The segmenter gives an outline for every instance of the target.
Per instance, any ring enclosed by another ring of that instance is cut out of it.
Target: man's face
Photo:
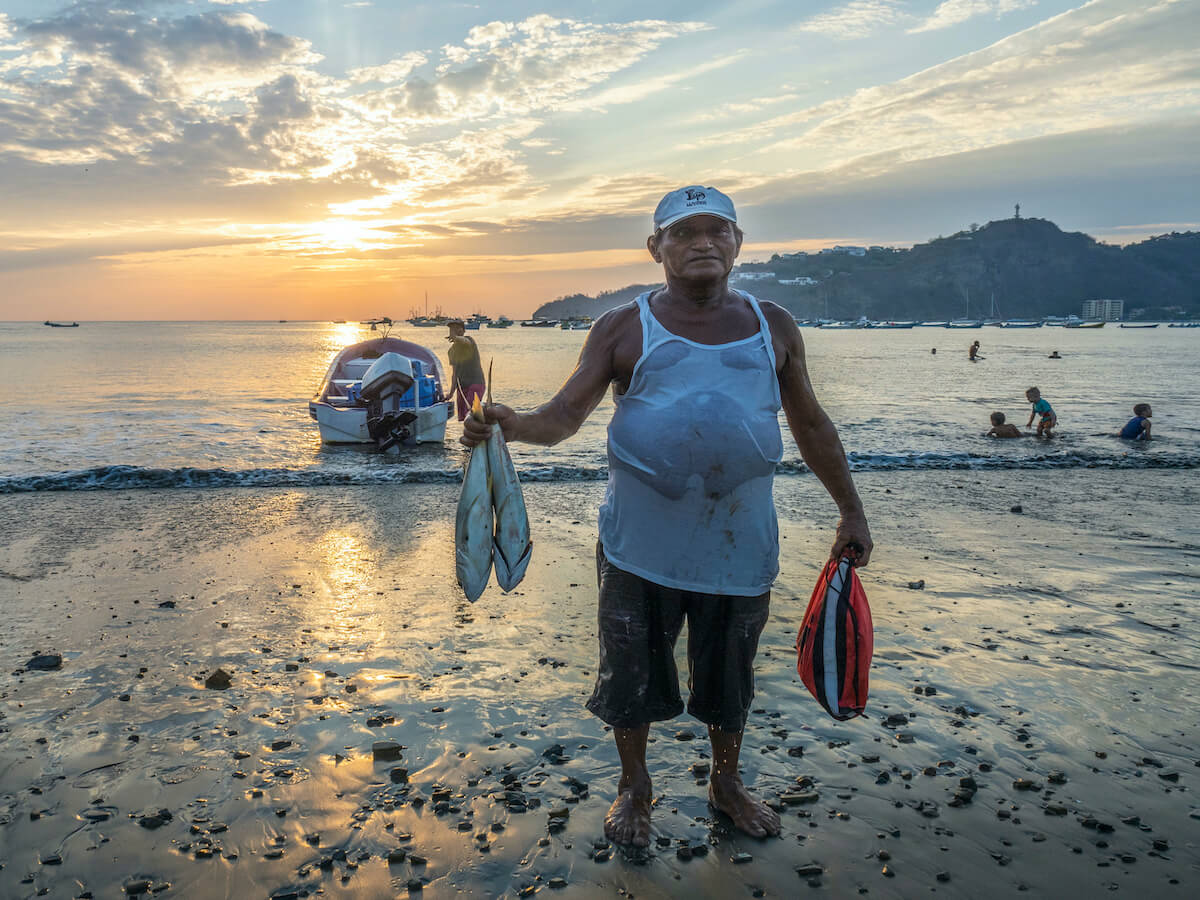
[[[739,253],[742,240],[740,233],[733,224],[719,217],[707,215],[696,215],[677,222],[648,238],[648,248],[655,261],[662,264],[668,276],[694,281],[720,280],[729,274]]]

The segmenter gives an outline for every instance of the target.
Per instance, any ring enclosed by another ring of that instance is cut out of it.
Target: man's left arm
[[[857,543],[863,548],[857,564],[866,567],[872,551],[873,544],[861,501],[854,484],[836,427],[817,401],[807,371],[802,336],[789,312],[773,304],[762,303],[764,311],[771,327],[783,408],[793,437],[806,464],[818,478],[837,504],[840,516],[831,556],[838,559],[849,544]]]

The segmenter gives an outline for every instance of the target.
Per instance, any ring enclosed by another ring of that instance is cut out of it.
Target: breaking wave
[[[456,484],[461,482],[461,469],[414,468],[365,466],[359,468],[341,467],[227,469],[223,468],[159,468],[122,465],[109,465],[67,472],[0,477],[0,494],[58,491],[95,491],[100,490],[310,487],[394,484]],[[1081,452],[1024,456],[959,453],[902,453],[849,453],[850,468],[856,472],[880,472],[904,470],[1017,470],[1040,469],[1200,469],[1200,453],[1126,453],[1105,455]],[[606,465],[537,465],[515,460],[522,482],[591,482],[607,480]],[[784,461],[776,471],[781,476],[806,476],[810,470],[802,463]]]

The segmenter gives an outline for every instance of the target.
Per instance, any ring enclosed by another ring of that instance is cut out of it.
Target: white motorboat
[[[443,386],[445,377],[438,357],[426,348],[411,342],[386,336],[352,344],[334,357],[317,393],[309,403],[310,416],[318,423],[322,443],[351,443],[376,444],[379,449],[395,453],[403,446],[444,441],[446,423],[452,411],[452,402],[444,397]]]

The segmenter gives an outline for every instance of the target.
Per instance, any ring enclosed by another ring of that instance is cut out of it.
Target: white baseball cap
[[[674,190],[665,195],[655,209],[653,222],[655,231],[666,228],[686,218],[697,215],[712,215],[736,224],[736,214],[732,200],[722,192],[712,187],[693,185]]]

